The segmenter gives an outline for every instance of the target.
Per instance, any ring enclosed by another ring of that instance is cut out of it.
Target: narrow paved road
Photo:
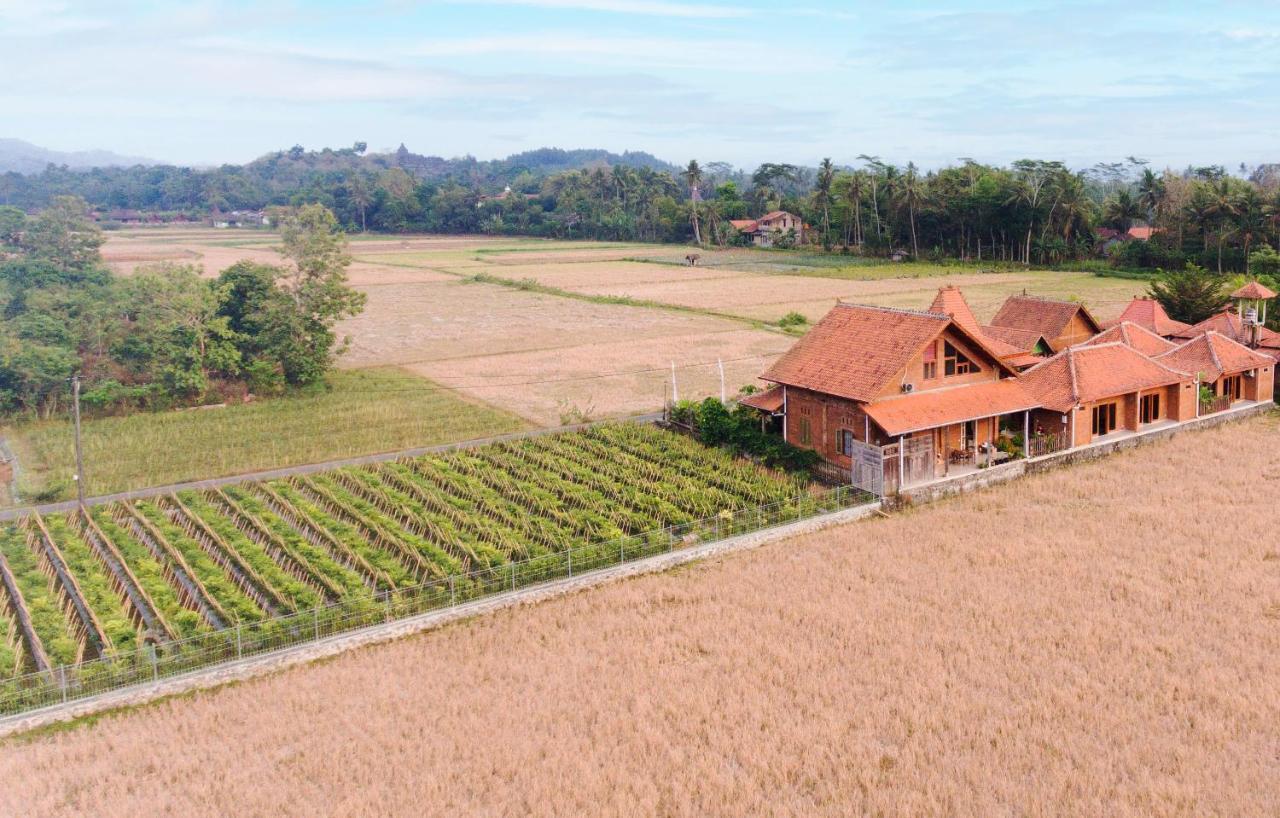
[[[499,442],[585,429],[599,424],[620,421],[606,420],[572,425],[545,428],[431,446],[414,448],[240,474],[202,480],[151,487],[86,498],[86,504],[95,505],[124,500],[144,499],[185,490],[200,490],[247,482],[277,479],[314,473],[341,467],[371,464],[401,458],[466,449]],[[75,509],[76,502],[71,500],[54,503],[0,510],[0,521],[12,520],[34,511],[44,514],[65,512]],[[652,423],[662,419],[662,412],[625,417],[624,422]]]

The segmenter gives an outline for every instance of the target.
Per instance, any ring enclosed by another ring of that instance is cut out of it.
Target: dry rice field
[[[1128,816],[1277,815],[1280,804],[1280,547],[1270,535],[1280,471],[1279,422],[1272,416],[1176,438],[885,519],[860,523],[486,617],[306,668],[101,719],[70,731],[11,741],[0,748],[0,813],[54,816],[351,814],[618,815],[1007,815]]]
[[[340,364],[346,368],[399,365],[537,424],[555,424],[570,416],[612,417],[656,410],[669,392],[670,366],[675,363],[680,397],[699,398],[720,393],[718,361],[724,361],[729,391],[751,382],[795,338],[760,326],[795,310],[816,322],[837,300],[925,308],[941,283],[961,284],[981,318],[991,317],[1007,295],[1020,291],[1085,300],[1101,319],[1113,317],[1142,284],[1081,273],[993,272],[925,265],[867,265],[840,258],[750,250],[702,250],[698,267],[682,266],[689,247],[480,237],[358,236],[351,241],[353,285],[369,294],[366,312],[338,327],[354,343]],[[103,253],[115,269],[128,273],[143,264],[166,260],[197,264],[210,276],[242,258],[278,264],[274,235],[269,232],[191,228],[114,231]],[[466,281],[481,272],[515,282],[530,280],[568,292],[572,297],[536,293],[505,286]],[[608,298],[627,298],[680,308],[605,303]]]

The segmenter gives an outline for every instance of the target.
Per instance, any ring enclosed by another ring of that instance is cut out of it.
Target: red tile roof
[[[1048,341],[1041,333],[1034,330],[1030,330],[1013,327],[988,326],[982,326],[982,331],[987,337],[1000,340],[1025,352],[1029,352],[1033,350],[1043,341],[1047,347]]]
[[[889,435],[894,436],[937,427],[1037,408],[1040,404],[1021,385],[1016,378],[918,393],[870,403],[865,408],[867,415]]]
[[[1112,325],[1121,321],[1128,321],[1139,325],[1163,337],[1177,336],[1182,332],[1190,328],[1187,324],[1171,319],[1160,303],[1154,299],[1135,297],[1126,307],[1116,322],[1112,322]]]
[[[1179,332],[1177,337],[1190,339],[1209,331],[1215,331],[1242,344],[1247,344],[1251,341],[1250,332],[1239,315],[1231,310],[1224,310],[1193,326],[1189,326]],[[1280,349],[1280,334],[1263,327],[1258,327],[1259,346]]]
[[[781,386],[774,386],[741,398],[738,403],[772,413],[780,412],[784,403],[784,392]]]
[[[1067,348],[1051,358],[1021,374],[1019,380],[1027,391],[1045,407],[1054,411],[1066,411],[1077,404],[1091,402],[1183,381],[1191,378],[1189,374],[1149,358],[1125,344],[1113,342],[1096,345],[1080,345]]]
[[[1158,232],[1158,228],[1154,228],[1149,226],[1134,226],[1129,229],[1126,235],[1133,239],[1144,241],[1149,240],[1154,233]]]
[[[1014,328],[1033,331],[1050,340],[1059,337],[1077,312],[1083,315],[1096,331],[1100,330],[1098,323],[1083,305],[1075,302],[1056,300],[1027,295],[1013,295],[1006,300],[991,322],[993,326]]]
[[[1020,356],[1028,350],[1011,344],[986,332],[975,316],[959,288],[953,285],[940,288],[927,312],[949,315],[957,324],[972,335],[981,338],[1000,359],[1008,359]]]
[[[1120,342],[1148,356],[1156,356],[1173,350],[1177,345],[1165,339],[1141,325],[1128,321],[1121,321],[1082,344],[1091,345],[1114,342]]]
[[[1277,293],[1262,285],[1255,280],[1250,282],[1230,294],[1230,298],[1262,300],[1272,299],[1277,297]]]
[[[1211,330],[1158,357],[1157,360],[1174,368],[1194,374],[1201,380],[1215,381],[1225,374],[1233,374],[1275,364],[1271,356],[1259,353],[1217,332]]]
[[[757,228],[757,224],[756,220],[748,219],[740,219],[738,220],[730,220],[730,223],[741,232],[752,232]]]
[[[1011,375],[1014,371],[1009,365],[999,362],[999,358],[984,341],[953,322],[948,316],[927,312],[839,303],[760,377],[764,380],[865,402],[876,398],[923,348],[947,328],[952,327]]]

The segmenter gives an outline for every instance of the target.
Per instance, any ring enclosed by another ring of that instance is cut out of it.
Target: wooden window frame
[[[971,374],[980,371],[980,368],[951,343],[944,340],[944,377],[950,377]]]
[[[1091,430],[1094,437],[1106,436],[1117,429],[1117,403],[1113,401],[1105,404],[1097,404],[1092,407],[1091,418]],[[1099,431],[1106,427],[1105,431]]]
[[[1159,392],[1153,392],[1141,396],[1140,401],[1140,423],[1146,424],[1156,422],[1161,419],[1161,397]]]

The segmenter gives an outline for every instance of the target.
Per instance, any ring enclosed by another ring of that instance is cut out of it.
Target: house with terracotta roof
[[[805,240],[806,227],[802,219],[786,211],[778,210],[766,214],[757,219],[749,219],[731,220],[730,223],[741,233],[749,238],[757,247],[772,247],[779,238],[793,232],[796,244]]]
[[[1167,352],[1154,357],[1156,361],[1176,369],[1193,374],[1201,390],[1198,414],[1202,415],[1225,410],[1242,401],[1258,401],[1271,399],[1274,389],[1276,360],[1270,356],[1254,350],[1211,329]]]
[[[1020,386],[1014,367],[1005,361],[983,336],[949,314],[839,303],[760,377],[774,386],[743,400],[744,404],[782,416],[784,440],[815,451],[845,470],[870,451],[878,470],[883,465],[885,481],[895,486],[900,474],[910,484],[994,461],[1001,420],[1024,430],[1039,403]]]
[[[1075,344],[1082,343],[1103,329],[1085,306],[1076,302],[1051,299],[1024,294],[1009,296],[991,321],[991,325],[996,331],[1017,330],[1024,338],[1033,335],[1043,340],[1051,352],[1055,353]],[[1013,343],[1014,336],[1005,335],[1004,340]]]
[[[1087,341],[1083,345],[1096,345],[1115,342],[1120,342],[1149,357],[1157,356],[1175,349],[1177,345],[1141,325],[1128,321],[1120,321]]]
[[[1116,341],[1068,347],[1051,358],[1021,374],[1018,381],[1043,407],[1034,414],[1034,430],[1041,435],[1065,438],[1064,448],[1074,448],[1101,439],[1196,418],[1198,398],[1194,376],[1165,362],[1150,358],[1127,343]]]
[[[1190,325],[1171,318],[1160,303],[1153,298],[1135,296],[1125,308],[1116,320],[1107,323],[1107,327],[1123,322],[1136,324],[1166,339],[1179,338],[1181,334],[1190,329]]]
[[[1048,342],[1037,332],[998,327],[984,326],[980,324],[960,289],[952,284],[940,288],[928,311],[949,316],[968,331],[983,338],[991,349],[1004,361],[1019,370],[1036,364],[1049,354]]]
[[[1192,326],[1185,325],[1173,336],[1179,340],[1188,340],[1212,331],[1280,362],[1280,334],[1264,326],[1268,301],[1278,297],[1276,293],[1255,281],[1245,285],[1231,294],[1236,304]]]

